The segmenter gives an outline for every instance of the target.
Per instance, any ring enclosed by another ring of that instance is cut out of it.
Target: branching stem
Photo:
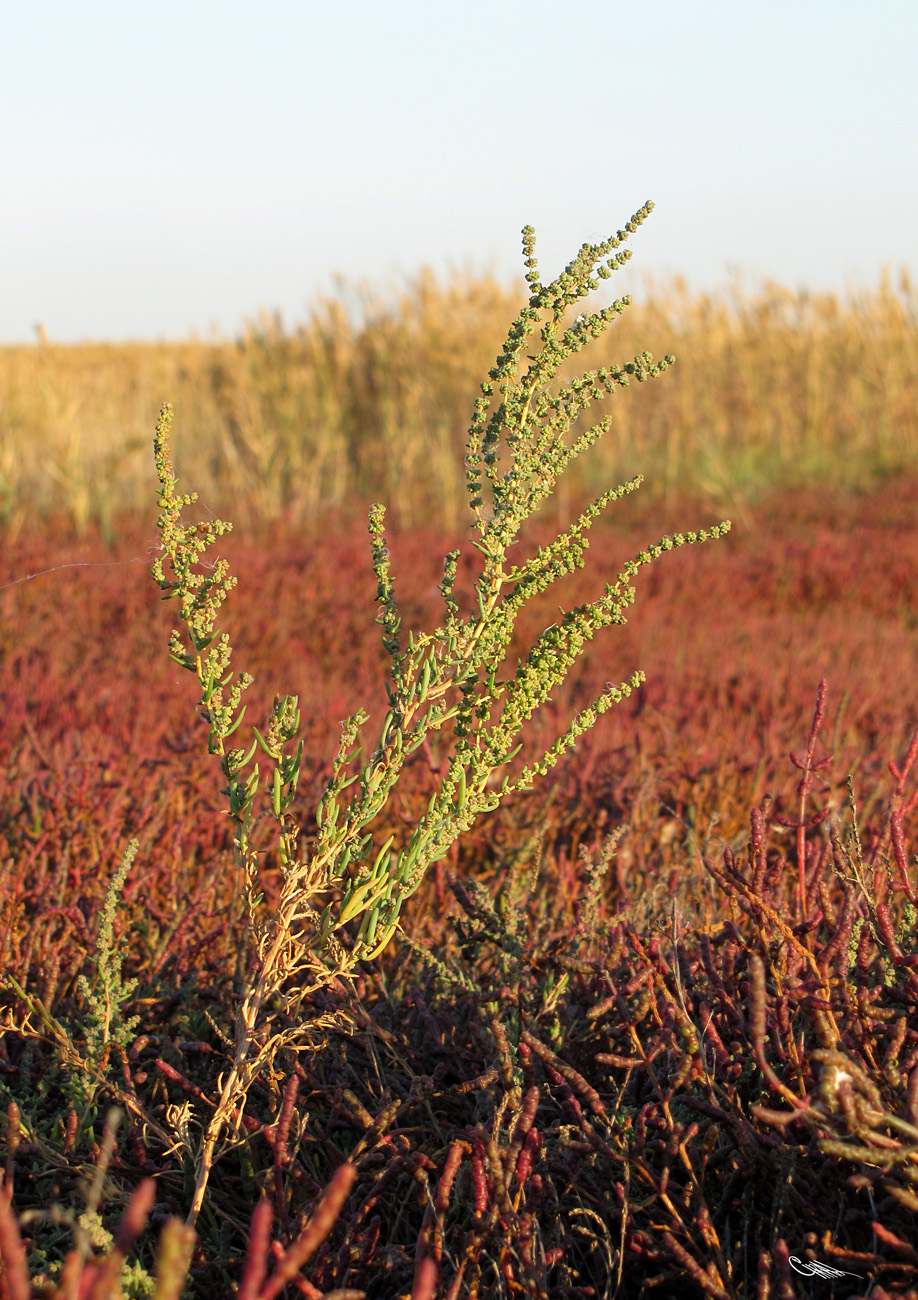
[[[169,453],[170,407],[164,405],[153,440],[159,484],[161,552],[151,569],[166,598],[178,597],[184,631],[170,636],[171,658],[195,674],[201,687],[200,714],[208,726],[208,748],[219,760],[234,827],[234,850],[248,909],[254,955],[236,1019],[234,1056],[196,1154],[196,1181],[187,1225],[197,1222],[224,1131],[241,1118],[250,1085],[278,1050],[302,1045],[310,1025],[298,1019],[303,999],[379,955],[397,932],[401,907],[460,836],[511,793],[544,776],[605,711],[642,683],[642,672],[603,692],[542,755],[492,789],[491,777],[519,753],[518,734],[572,669],[595,631],[625,620],[637,571],[669,550],[725,535],[729,520],[709,530],[669,536],[633,558],[599,599],[567,611],[539,637],[510,679],[498,681],[495,673],[508,654],[516,618],[529,600],[584,563],[588,531],[605,508],[639,486],[639,479],[605,492],[564,532],[529,561],[505,570],[506,549],[570,462],[609,429],[607,417],[568,444],[564,438],[589,405],[622,387],[660,375],[675,358],[655,363],[648,352],[620,367],[590,371],[550,392],[549,387],[563,361],[601,333],[629,304],[627,297],[558,335],[563,314],[631,256],[617,250],[652,211],[648,203],[616,235],[596,246],[587,244],[550,286],[539,283],[531,227],[522,232],[531,297],[514,323],[476,404],[467,444],[467,486],[484,563],[465,622],[452,595],[459,551],[447,555],[442,586],[447,623],[403,646],[381,504],[370,508],[369,526],[383,644],[391,663],[386,685],[389,707],[377,745],[361,768],[357,737],[369,716],[361,709],[347,721],[317,813],[318,835],[305,862],[296,853],[298,830],[290,815],[303,753],[296,697],[277,700],[264,733],[257,731],[249,752],[226,746],[243,719],[242,696],[253,680],[245,673],[231,686],[229,638],[214,632],[219,608],[234,584],[224,560],[201,566],[201,555],[232,526],[218,519],[184,528],[180,512],[196,495],[179,495]],[[398,781],[407,757],[450,723],[450,756],[424,814],[402,850],[374,843],[372,830]],[[258,763],[242,778],[259,747],[274,765],[266,784],[278,830],[283,883],[275,913],[266,919],[259,914],[258,850],[252,841],[253,809],[261,781]],[[530,339],[540,321],[542,346],[521,375]],[[279,1030],[265,1008],[278,1002],[292,1027]],[[510,466],[499,480],[495,469],[501,441],[510,453]],[[494,495],[489,517],[483,513],[482,472]],[[447,706],[444,697],[453,689],[461,696]]]

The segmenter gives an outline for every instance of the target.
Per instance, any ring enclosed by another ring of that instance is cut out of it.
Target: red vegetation
[[[728,540],[663,557],[642,581],[630,623],[597,639],[518,757],[530,760],[603,685],[643,667],[647,685],[603,719],[547,785],[488,818],[406,909],[405,930],[440,959],[442,979],[400,940],[358,980],[357,995],[317,996],[316,1012],[346,1009],[354,1024],[251,1095],[262,1109],[244,1117],[248,1156],[226,1156],[211,1241],[200,1243],[191,1267],[203,1294],[277,1295],[289,1278],[303,1295],[577,1297],[676,1284],[688,1295],[796,1295],[795,1256],[882,1281],[889,1296],[918,1278],[911,1232],[918,1133],[918,1026],[913,932],[903,925],[903,904],[917,896],[908,845],[914,839],[917,618],[911,605],[918,564],[917,483],[855,497],[786,496],[745,509]],[[162,604],[147,571],[155,535],[125,535],[110,553],[99,541],[19,540],[4,547],[0,577],[0,965],[80,1040],[77,976],[91,978],[101,900],[129,836],[141,841],[115,920],[125,943],[124,975],[141,981],[121,1013],[142,1016],[136,1040],[105,1070],[159,1124],[169,1105],[211,1096],[227,1050],[211,1025],[229,1026],[247,955],[226,819],[190,683],[165,655],[173,607]],[[378,723],[385,705],[368,540],[357,524],[343,536],[303,538],[282,525],[261,540],[232,535],[222,547],[240,581],[222,619],[234,645],[234,669],[255,674],[247,720],[260,725],[275,693],[299,693],[307,743],[298,804],[306,838],[342,718],[363,704]],[[7,1184],[20,1211],[65,1195],[96,1147],[57,1082],[45,1080],[51,1049],[9,1027],[23,1007],[6,991],[0,1081],[31,1119],[27,1140],[7,1138]],[[598,593],[634,552],[672,528],[710,524],[709,511],[688,503],[640,520],[627,502],[594,537],[586,569],[521,620],[520,648],[568,606]],[[183,1212],[183,1165],[129,1114],[111,1171],[124,1196],[157,1176],[151,1226]],[[407,623],[423,629],[437,620],[442,555],[458,541],[431,531],[393,538],[393,575]],[[382,831],[407,828],[427,801],[435,749],[423,750]],[[19,1230],[0,1197],[0,1247],[7,1295],[24,1296]],[[591,903],[585,865],[617,827],[623,832],[599,897]],[[141,1232],[122,1202],[111,1216],[125,1249]],[[544,872],[533,896],[522,897],[541,835]],[[43,1145],[60,1153],[44,1180],[31,1164]],[[467,545],[456,593],[469,590],[475,552]],[[824,716],[813,713],[825,677]],[[855,834],[847,777],[858,805]]]

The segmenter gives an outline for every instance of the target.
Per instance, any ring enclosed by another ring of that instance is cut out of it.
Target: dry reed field
[[[544,286],[524,231],[529,303],[493,281],[421,277],[395,301],[341,292],[295,330],[265,318],[236,341],[0,349],[0,1049],[0,1300],[308,1296],[312,1300],[629,1300],[633,1297],[918,1299],[918,885],[914,852],[917,813],[918,301],[906,277],[847,302],[778,288],[704,299],[676,285],[599,316],[575,310],[650,209]],[[592,446],[588,407],[602,403],[612,422]]]
[[[464,528],[463,457],[469,411],[521,296],[490,279],[439,281],[427,272],[391,302],[365,288],[321,301],[303,326],[286,331],[270,317],[250,326],[237,341],[65,346],[45,345],[0,349],[0,515],[11,535],[58,511],[82,531],[93,519],[111,531],[118,505],[135,514],[149,511],[149,429],[165,395],[182,415],[175,448],[186,482],[193,482],[214,511],[230,513],[245,527],[286,512],[306,527],[319,516],[340,522],[364,515],[371,499],[385,500],[396,523],[415,527],[437,517],[454,530]],[[681,284],[644,292],[613,329],[591,345],[590,365],[622,361],[645,349],[675,352],[679,361],[663,384],[646,386],[639,401],[615,401],[611,431],[558,488],[554,506],[564,519],[581,492],[644,473],[647,495],[667,497],[695,493],[731,512],[774,486],[864,487],[918,466],[918,295],[905,274],[845,302],[770,285],[757,292],[691,296]]]

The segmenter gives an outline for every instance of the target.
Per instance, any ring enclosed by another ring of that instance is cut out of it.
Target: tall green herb
[[[506,797],[546,775],[583,732],[645,679],[639,670],[619,685],[609,685],[552,746],[512,777],[507,767],[520,749],[519,732],[576,663],[586,641],[607,625],[625,623],[638,571],[668,550],[725,535],[731,523],[664,538],[632,558],[599,598],[571,609],[541,634],[514,672],[499,677],[518,615],[528,601],[583,563],[589,530],[606,507],[638,488],[642,477],[600,493],[567,530],[523,563],[509,563],[507,554],[525,520],[549,497],[562,472],[611,428],[608,415],[571,441],[565,440],[574,421],[596,402],[631,383],[657,377],[675,360],[643,353],[625,364],[588,371],[568,381],[558,377],[562,364],[599,336],[630,304],[626,296],[565,326],[567,312],[630,258],[624,243],[652,210],[648,202],[615,236],[596,245],[585,244],[556,280],[543,286],[536,264],[534,230],[522,231],[528,296],[476,401],[466,452],[466,485],[481,564],[471,609],[463,614],[453,593],[460,551],[446,554],[443,575],[444,623],[434,631],[405,639],[386,546],[384,506],[370,508],[369,527],[383,645],[390,662],[386,687],[389,708],[368,758],[358,738],[369,716],[360,708],[347,720],[317,814],[318,834],[308,854],[298,851],[299,828],[290,813],[302,760],[297,697],[277,700],[263,736],[256,728],[249,750],[227,746],[243,719],[242,697],[252,679],[244,673],[232,684],[230,640],[215,630],[220,606],[235,583],[224,560],[202,567],[202,556],[231,525],[220,520],[184,527],[180,512],[197,494],[179,495],[169,454],[170,406],[164,406],[155,433],[162,549],[151,570],[167,597],[179,598],[184,632],[172,631],[170,657],[198,676],[209,750],[220,758],[255,951],[250,977],[236,1015],[235,1058],[196,1154],[196,1186],[188,1223],[194,1224],[231,1115],[240,1115],[249,1086],[278,1050],[302,1042],[306,1029],[297,1018],[304,997],[381,953],[398,929],[402,907],[453,842]],[[391,835],[381,844],[373,831],[408,758],[433,730],[450,736],[449,764],[406,846],[396,852]],[[266,785],[279,840],[282,884],[278,905],[266,919],[259,916],[258,849],[253,841],[253,809],[264,774],[254,759],[259,748],[269,761]],[[278,1030],[272,1015],[282,1007],[294,1026]]]

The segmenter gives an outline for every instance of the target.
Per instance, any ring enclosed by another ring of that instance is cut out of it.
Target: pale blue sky
[[[508,280],[521,268],[519,230],[527,222],[536,226],[542,274],[555,274],[585,239],[602,239],[650,197],[658,208],[635,240],[630,286],[639,290],[641,271],[662,279],[681,273],[694,288],[715,289],[737,270],[753,285],[765,277],[820,290],[875,285],[882,266],[918,268],[918,3],[914,0],[647,0],[643,3],[517,0],[309,2],[0,0],[0,343],[34,340],[37,322],[56,340],[186,337],[192,330],[234,335],[261,307],[300,321],[317,293],[331,290],[335,271],[384,289],[421,267],[493,270]]]

